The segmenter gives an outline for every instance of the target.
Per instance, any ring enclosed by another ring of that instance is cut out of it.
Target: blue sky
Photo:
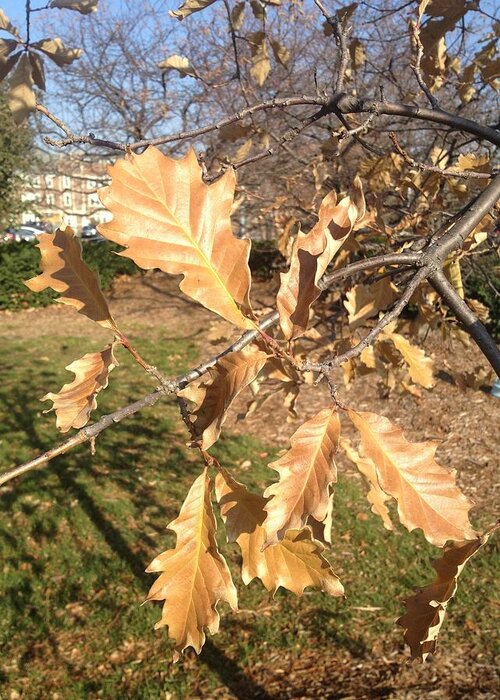
[[[11,21],[19,26],[20,24],[21,34],[24,26],[25,18],[25,0],[0,0],[0,8],[3,9]],[[181,0],[178,2],[175,0],[164,0],[163,4],[166,11],[174,9],[181,4]],[[103,4],[105,3],[109,6],[118,8],[122,4],[121,0],[100,0]],[[46,0],[32,0],[32,8],[41,7],[47,4]],[[67,10],[53,10],[53,12],[71,12]]]

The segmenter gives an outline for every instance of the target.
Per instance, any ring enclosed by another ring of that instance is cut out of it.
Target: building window
[[[40,186],[40,178],[39,176],[35,176],[33,179],[33,186],[38,187]]]
[[[54,186],[54,176],[52,175],[46,175],[45,178],[45,180],[47,188],[53,188]]]
[[[53,194],[47,194],[46,197],[46,204],[49,206],[53,206],[55,202],[55,199]]]
[[[62,179],[63,181],[63,188],[66,189],[71,189],[72,186],[71,179],[69,176],[64,175]]]
[[[63,204],[68,207],[72,206],[72,198],[71,193],[67,192],[65,192],[63,196]]]

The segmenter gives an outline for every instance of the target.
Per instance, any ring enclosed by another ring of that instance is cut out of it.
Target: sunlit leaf
[[[237,610],[237,594],[227,564],[218,549],[216,539],[216,524],[210,498],[211,485],[207,468],[194,482],[182,506],[178,517],[167,526],[177,534],[176,548],[165,551],[153,560],[146,572],[161,573],[148,593],[147,600],[164,601],[161,618],[154,627],[168,626],[169,637],[175,641],[174,661],[178,660],[183,650],[190,646],[199,654],[205,641],[205,629],[214,634],[219,630],[219,614],[216,607],[220,600],[228,602],[233,609]]]
[[[263,525],[266,515],[264,508],[267,499],[250,492],[241,484],[230,477],[227,473],[223,475],[219,473],[216,478],[216,492],[229,542],[237,541],[242,553],[242,581],[247,585],[255,578],[259,578],[269,592],[274,592],[281,586],[300,596],[308,585],[334,596],[342,596],[344,592],[342,585],[322,553],[324,549],[320,542],[313,539],[309,528],[288,531],[283,540],[277,544],[263,549],[265,538],[265,531]]]
[[[337,409],[333,406],[321,411],[300,426],[290,439],[291,447],[285,454],[269,466],[279,473],[279,481],[266,489],[263,496],[270,499],[265,507],[267,514],[265,525],[267,544],[273,544],[281,540],[288,529],[300,529],[306,525],[310,515],[320,522],[327,517],[329,502],[329,487],[337,478],[334,456],[338,449],[340,433],[340,424]]]
[[[58,229],[54,234],[44,233],[38,236],[38,247],[41,252],[41,265],[42,273],[24,283],[33,291],[38,292],[50,288],[62,295],[57,301],[75,307],[78,311],[97,323],[112,330],[117,330],[106,301],[100,289],[98,274],[90,269],[82,258],[82,250],[80,241],[70,227],[64,229]]]
[[[193,428],[195,434],[199,437],[202,448],[207,450],[215,443],[219,436],[229,408],[239,393],[255,379],[266,362],[268,355],[254,345],[250,345],[240,351],[230,353],[221,358],[214,367],[210,369],[210,376],[208,380],[204,379],[197,385],[193,382],[178,394],[183,397],[192,401],[197,405],[192,412]]]
[[[63,67],[70,64],[82,55],[82,50],[77,48],[66,48],[58,37],[54,39],[46,39],[32,43],[32,47],[41,51],[45,54],[60,67]]]
[[[438,444],[434,441],[411,443],[403,435],[403,430],[393,424],[385,417],[369,412],[358,412],[348,409],[348,414],[361,436],[361,444],[364,452],[375,464],[378,481],[383,491],[395,498],[398,504],[398,514],[401,522],[409,531],[420,528],[429,542],[437,546],[442,546],[449,540],[457,541],[474,538],[476,534],[469,521],[468,515],[471,505],[466,497],[456,485],[455,473],[446,469],[438,464],[434,457]]]
[[[67,9],[77,11],[81,14],[86,15],[91,13],[97,10],[99,0],[51,0],[49,7],[61,9]]]
[[[65,368],[76,375],[72,383],[65,384],[58,393],[48,393],[41,400],[51,400],[53,404],[52,410],[56,411],[56,423],[61,432],[66,432],[71,428],[82,428],[88,421],[91,413],[97,406],[97,394],[107,387],[110,372],[118,365],[113,353],[114,343],[106,347],[102,352],[88,353]]]
[[[217,0],[185,0],[181,6],[176,11],[170,11],[170,15],[182,21],[186,17],[194,13],[202,10],[213,4]]]
[[[212,185],[204,184],[202,177],[202,170],[192,149],[182,158],[177,160],[163,155],[157,148],[151,147],[139,155],[132,154],[118,161],[110,169],[112,184],[100,191],[101,202],[113,215],[112,221],[100,225],[99,229],[104,237],[126,247],[122,255],[130,258],[144,269],[158,268],[168,273],[185,276],[180,285],[181,291],[240,328],[253,328],[255,324],[244,315],[249,309],[250,271],[248,265],[250,241],[238,239],[232,233],[230,213],[234,197],[235,173],[230,169]]]
[[[331,192],[323,199],[318,214],[318,222],[308,234],[298,233],[288,272],[281,274],[281,283],[277,298],[277,306],[280,316],[280,324],[286,339],[295,339],[307,330],[311,306],[320,294],[318,283],[333,258],[346,240],[358,218],[364,215],[364,200],[360,181],[356,178],[354,188],[354,195],[343,199],[337,204],[335,192]]]

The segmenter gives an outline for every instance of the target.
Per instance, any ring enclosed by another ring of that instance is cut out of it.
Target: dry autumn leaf
[[[350,289],[346,295],[346,299],[343,304],[348,312],[349,329],[352,331],[362,325],[367,319],[372,317],[392,304],[396,297],[397,289],[388,278],[383,278],[369,285],[359,284]]]
[[[181,21],[186,17],[194,13],[202,10],[214,3],[217,0],[185,0],[181,6],[177,10],[168,12],[171,16],[176,18]]]
[[[158,68],[163,71],[173,70],[179,73],[182,79],[188,76],[196,78],[197,76],[196,72],[190,64],[189,59],[180,55],[172,55],[162,61],[163,62],[158,63]]]
[[[276,543],[283,538],[287,530],[304,528],[310,516],[321,523],[328,515],[329,497],[329,487],[337,478],[334,456],[338,449],[340,434],[340,423],[337,409],[333,406],[321,411],[300,426],[290,439],[291,447],[281,458],[268,465],[279,473],[279,481],[266,489],[263,496],[270,499],[265,507],[267,517],[265,522],[266,538],[266,545]]]
[[[345,438],[341,438],[340,445],[346,455],[356,466],[360,472],[366,479],[370,487],[366,498],[371,505],[371,511],[375,514],[381,517],[385,528],[389,530],[394,529],[386,503],[391,498],[382,490],[378,481],[376,469],[374,462],[369,457],[362,455],[356,450],[352,446],[350,442]]]
[[[0,29],[6,31],[17,38],[19,41],[21,38],[19,31],[10,21],[4,11],[0,8]]]
[[[264,508],[266,501],[264,497],[251,493],[241,484],[224,472],[216,476],[216,493],[221,509],[221,515],[226,526],[228,541],[237,541],[242,553],[242,580],[247,585],[256,577],[262,581],[267,590],[274,593],[281,586],[293,592],[297,595],[301,595],[306,587],[310,586],[334,596],[342,596],[344,592],[343,586],[322,553],[323,547],[320,542],[313,539],[309,528],[288,531],[282,542],[264,549],[265,531],[263,525],[266,515]]]
[[[158,268],[167,273],[184,276],[179,288],[186,294],[240,328],[254,328],[254,323],[243,314],[250,308],[249,293],[251,278],[248,263],[250,241],[238,239],[232,233],[230,215],[235,186],[234,170],[229,170],[212,185],[204,184],[202,177],[202,170],[192,149],[185,157],[176,160],[163,155],[157,148],[149,147],[143,154],[130,154],[110,168],[112,184],[100,191],[101,202],[113,215],[113,220],[98,227],[102,235],[127,248],[122,254],[144,269]]]
[[[434,582],[419,590],[405,601],[406,613],[396,621],[405,629],[404,639],[410,647],[412,658],[421,662],[425,661],[428,655],[435,652],[439,633],[445,617],[448,604],[451,599],[456,593],[459,577],[467,563],[487,541],[493,530],[497,527],[482,536],[472,540],[454,543],[446,548],[442,557],[433,563],[437,576]]]
[[[180,396],[193,402],[197,405],[191,413],[194,433],[199,438],[202,449],[208,450],[218,439],[229,408],[237,395],[255,379],[266,362],[268,355],[255,345],[250,345],[240,351],[227,354],[210,370],[210,379],[201,381],[197,386],[193,382],[180,392]]]
[[[471,505],[465,496],[456,485],[455,473],[439,465],[434,459],[437,443],[433,441],[414,443],[408,441],[403,435],[403,430],[390,422],[386,417],[370,412],[358,412],[348,409],[348,415],[360,433],[363,452],[374,462],[379,484],[383,491],[396,499],[398,504],[398,513],[401,523],[410,531],[420,527],[429,543],[442,547],[448,540],[460,541],[474,538],[476,534],[469,521],[468,515]]]
[[[31,65],[28,53],[23,53],[19,59],[15,69],[10,78],[8,91],[7,95],[8,99],[8,104],[16,124],[21,124],[26,118],[36,107],[36,98],[33,89],[33,81]]]
[[[267,78],[271,69],[271,65],[269,57],[266,35],[262,30],[248,35],[248,39],[250,43],[252,62],[250,70],[251,75],[259,86],[263,85]]]
[[[18,40],[0,38],[0,81],[6,77],[14,67],[21,56],[23,52],[15,50],[20,46]]]
[[[331,192],[323,199],[318,214],[319,221],[307,235],[299,231],[291,258],[290,267],[287,273],[282,273],[280,289],[277,296],[277,306],[280,316],[280,324],[286,339],[296,339],[308,329],[310,307],[320,294],[318,283],[331,261],[351,232],[358,218],[364,216],[364,201],[360,180],[356,177],[354,185],[354,197],[346,197],[337,204],[335,192]]]
[[[49,5],[51,8],[66,9],[77,11],[81,14],[86,15],[96,11],[98,7],[98,0],[51,0]]]
[[[41,51],[45,54],[60,67],[63,67],[70,64],[82,55],[82,50],[75,48],[66,48],[58,37],[54,39],[46,39],[33,43],[32,47]]]
[[[169,637],[175,641],[174,662],[178,660],[184,649],[191,645],[199,654],[205,641],[205,628],[213,635],[219,630],[219,614],[216,606],[221,600],[229,603],[233,610],[237,610],[237,594],[227,564],[218,549],[216,539],[216,525],[210,497],[211,484],[206,467],[203,472],[194,482],[182,506],[178,517],[167,526],[177,534],[176,548],[164,552],[155,558],[146,571],[160,574],[148,593],[147,600],[164,601],[161,618],[154,627],[168,626]]]
[[[41,252],[41,274],[25,282],[26,286],[34,292],[39,292],[49,288],[63,295],[57,300],[62,303],[73,306],[81,313],[101,325],[114,331],[117,330],[106,301],[100,289],[98,274],[90,269],[82,259],[82,250],[80,241],[70,227],[59,229],[53,234],[47,233],[41,234],[38,238],[38,247]]]
[[[392,331],[388,327],[381,336],[381,338],[386,338],[392,341],[399,352],[400,352],[408,366],[411,379],[416,383],[428,389],[432,388],[435,383],[433,370],[434,364],[433,360],[426,355],[423,349],[411,344],[405,337]]]
[[[88,421],[91,413],[97,406],[97,394],[107,387],[110,372],[118,365],[113,353],[115,344],[110,344],[101,352],[87,354],[64,368],[76,375],[72,383],[65,384],[58,393],[48,393],[41,400],[49,400],[53,401],[53,407],[47,411],[54,410],[56,414],[56,423],[61,432],[66,432],[71,428],[82,428]]]

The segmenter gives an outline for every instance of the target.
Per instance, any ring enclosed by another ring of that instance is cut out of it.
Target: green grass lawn
[[[185,494],[202,467],[196,454],[185,447],[188,436],[173,404],[165,401],[104,432],[98,439],[93,457],[87,445],[0,489],[0,698],[16,691],[26,698],[123,698],[208,697],[215,687],[244,688],[248,698],[257,690],[244,680],[245,669],[284,651],[298,654],[316,644],[325,649],[334,647],[362,658],[376,648],[399,648],[403,634],[392,623],[402,611],[400,599],[433,576],[430,561],[437,553],[418,534],[388,533],[369,511],[362,482],[341,476],[336,490],[332,563],[346,587],[346,601],[307,591],[302,600],[280,590],[274,601],[255,580],[247,589],[239,583],[241,614],[223,614],[221,633],[209,640],[199,660],[191,652],[175,667],[170,662],[172,648],[164,631],[152,630],[161,608],[152,604],[140,606],[154,577],[143,572],[154,556],[174,541],[164,527],[177,513]],[[73,378],[63,367],[86,352],[104,347],[98,340],[70,337],[62,344],[48,335],[29,341],[0,341],[0,463],[3,470],[35,455],[63,439],[55,429],[54,413],[45,414],[38,398]],[[495,577],[494,549],[482,550],[464,574],[442,636],[441,646],[458,643],[481,651],[483,658],[494,657],[494,625],[489,601]],[[273,448],[252,437],[224,436],[212,451],[238,479],[259,490],[276,475],[266,465],[274,455]],[[155,384],[121,351],[120,366],[112,373],[108,389],[100,395],[97,415],[109,412],[151,390]],[[185,340],[170,340],[159,331],[147,341],[136,341],[142,354],[170,376],[190,367],[197,359],[197,346]],[[235,575],[238,568],[238,550],[232,546],[223,548]],[[252,465],[240,471],[237,466],[249,460]],[[139,325],[129,335],[140,339]]]

